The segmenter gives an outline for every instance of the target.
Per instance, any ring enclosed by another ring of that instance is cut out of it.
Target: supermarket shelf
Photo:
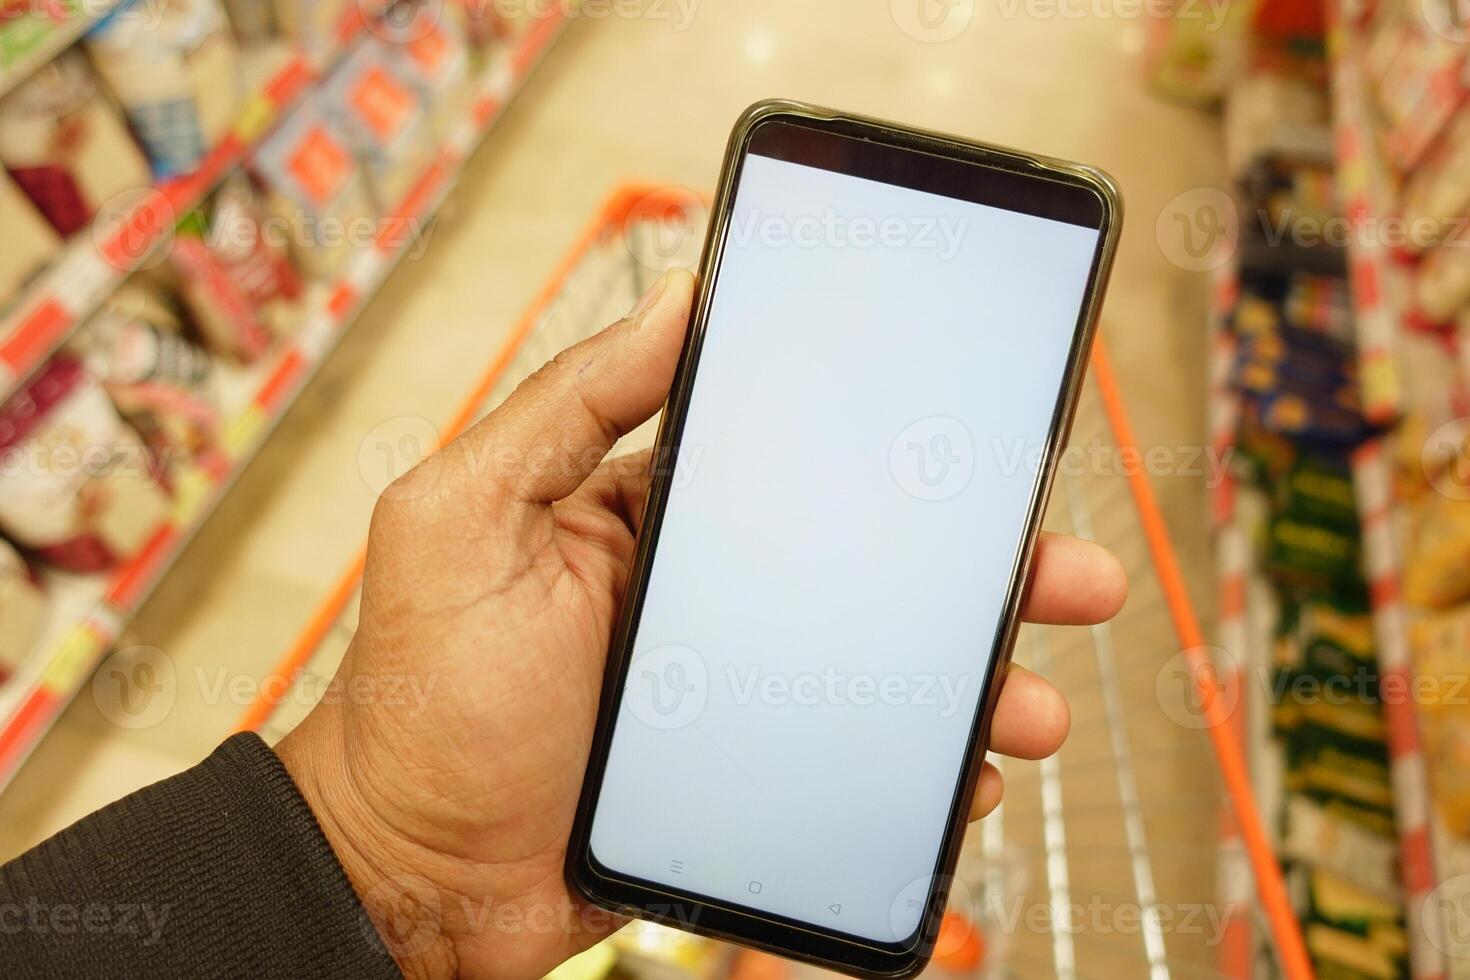
[[[473,86],[465,112],[400,204],[384,220],[375,246],[353,256],[343,277],[313,292],[300,334],[260,368],[258,380],[248,386],[249,397],[224,426],[222,453],[182,475],[173,514],[134,558],[108,576],[60,578],[58,610],[39,650],[0,692],[0,789],[4,788],[186,546],[222,500],[357,315],[408,251],[425,221],[435,213],[456,182],[460,169],[565,25],[563,14],[543,19],[491,66]]]
[[[41,5],[29,4],[23,13],[0,25],[0,35],[20,49],[13,59],[0,59],[0,97],[2,97],[27,77],[71,45],[94,24],[113,9],[120,0],[94,0],[86,5],[77,4],[59,17],[43,12]],[[16,40],[15,35],[30,35]]]
[[[1470,898],[1470,849],[1455,840],[1440,823],[1432,803],[1431,786],[1413,697],[1385,698],[1384,708],[1399,846],[1399,869],[1407,906],[1412,975],[1416,978],[1470,978],[1470,960],[1446,957],[1445,951],[1455,945],[1443,916],[1445,908],[1464,909]],[[1353,478],[1362,528],[1365,572],[1368,579],[1383,690],[1413,691],[1414,671],[1408,641],[1412,613],[1401,600],[1401,511],[1394,498],[1389,443],[1382,439],[1364,444],[1353,456]]]
[[[1222,461],[1233,446],[1240,413],[1239,398],[1229,385],[1236,349],[1236,338],[1228,328],[1228,319],[1239,296],[1239,281],[1237,267],[1232,261],[1220,267],[1213,275],[1208,317],[1207,344],[1207,436],[1211,449]],[[1233,480],[1227,478],[1210,490],[1210,526],[1217,530],[1227,524],[1231,516],[1232,500],[1235,489]]]
[[[0,402],[10,397],[112,293],[120,283],[172,235],[175,219],[201,203],[223,177],[241,163],[281,119],[296,107],[350,42],[366,30],[367,19],[356,4],[339,26],[337,42],[326,56],[314,58],[299,52],[288,55],[260,89],[246,99],[235,129],[214,148],[195,172],[143,189],[114,224],[74,235],[57,259],[33,281],[0,320]]]
[[[1405,271],[1370,223],[1393,214],[1388,169],[1380,153],[1380,140],[1363,72],[1361,51],[1339,3],[1329,3],[1328,51],[1330,60],[1334,134],[1337,152],[1339,195],[1353,231],[1349,243],[1349,272],[1355,313],[1364,415],[1371,423],[1391,422],[1402,413],[1404,398],[1403,371],[1399,361],[1400,338],[1407,309],[1407,285]]]

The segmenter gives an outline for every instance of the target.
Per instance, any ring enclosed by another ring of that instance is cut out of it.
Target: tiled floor
[[[1219,125],[1208,115],[1156,102],[1139,82],[1136,53],[1146,26],[1141,20],[1028,17],[1026,5],[976,5],[973,22],[948,42],[917,41],[898,26],[922,0],[863,3],[805,0],[689,0],[687,24],[674,3],[649,5],[669,17],[603,18],[574,24],[473,161],[422,255],[399,269],[132,627],[127,641],[164,649],[177,667],[178,695],[169,717],[149,728],[126,731],[108,722],[84,693],[0,799],[0,859],[11,856],[93,808],[200,759],[229,731],[254,693],[250,685],[273,665],[363,537],[373,500],[375,440],[450,413],[575,234],[614,183],[633,177],[697,188],[713,186],[728,127],[745,104],[767,95],[800,98],[1095,163],[1114,174],[1124,189],[1129,216],[1106,310],[1106,330],[1144,445],[1187,446],[1201,442],[1205,282],[1171,265],[1156,241],[1155,222],[1166,202],[1188,188],[1219,182]],[[1209,596],[1200,480],[1174,476],[1157,482],[1198,598]]]

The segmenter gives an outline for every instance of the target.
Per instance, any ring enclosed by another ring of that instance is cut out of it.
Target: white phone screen
[[[741,170],[675,470],[590,833],[594,859],[620,874],[883,943],[906,941],[918,928],[979,703],[1044,446],[1056,410],[1099,239],[1099,230],[753,154]]]

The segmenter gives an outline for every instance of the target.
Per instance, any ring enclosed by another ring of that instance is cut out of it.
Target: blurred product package
[[[411,15],[390,14],[385,20],[382,32],[389,42],[386,47],[391,66],[399,78],[411,87],[428,112],[430,130],[438,141],[446,138],[453,121],[460,118],[471,93],[468,84],[469,64],[462,23],[454,16],[439,16],[434,5],[405,4]]]
[[[287,231],[298,266],[311,278],[328,278],[338,273],[353,250],[357,235],[372,230],[376,217],[363,174],[349,144],[322,109],[320,93],[304,102],[267,140],[256,153],[252,165],[268,189],[268,220]]]
[[[1440,818],[1453,833],[1463,838],[1470,837],[1470,713],[1465,710],[1465,659],[1470,647],[1470,606],[1463,605],[1449,611],[1425,615],[1415,623],[1411,635],[1417,676],[1444,681],[1425,687],[1430,693],[1421,706],[1420,721],[1433,789],[1433,799]]]
[[[128,0],[95,27],[85,43],[99,72],[123,105],[132,126],[147,151],[157,175],[165,178],[194,170],[234,124],[242,102],[242,84],[237,49],[225,18],[215,0]]]
[[[150,171],[116,108],[100,95],[84,56],[71,50],[37,71],[0,102],[0,160],[20,187],[61,236],[69,235],[85,226],[100,207],[116,195],[151,185]]]
[[[213,352],[240,362],[251,362],[265,352],[275,337],[291,333],[302,284],[289,260],[286,229],[266,225],[265,202],[245,173],[233,173],[201,208],[197,208],[177,227],[169,264],[176,274],[181,299],[198,327],[202,343]]]
[[[20,665],[34,646],[45,620],[46,604],[45,596],[37,580],[20,554],[4,540],[0,538],[0,685],[4,682]]]
[[[373,37],[356,46],[326,82],[321,99],[367,173],[370,189],[379,213],[389,212],[401,202],[424,169],[436,148],[428,133],[428,118],[419,96],[390,63],[388,47]]]
[[[274,22],[283,37],[293,42],[314,57],[324,57],[337,47],[342,23],[354,6],[353,0],[275,0],[273,6]],[[365,0],[357,0],[365,8],[369,5]]]
[[[224,0],[224,8],[237,40],[244,47],[268,42],[276,37],[279,29],[276,22],[275,5],[269,0]]]
[[[157,457],[169,463],[179,456],[194,457],[217,444],[220,424],[219,410],[210,383],[212,365],[208,354],[184,336],[184,322],[161,289],[136,277],[117,291],[103,310],[93,317],[73,341],[72,348],[84,357],[90,371],[99,377],[117,409],[138,432]]]
[[[0,407],[0,451],[5,463],[0,480],[0,529],[18,544],[58,567],[77,572],[101,571],[135,554],[170,515],[170,498],[159,482],[154,461],[136,434],[124,423],[100,386],[77,359],[61,355],[50,362],[26,388]]]
[[[0,258],[0,309],[4,309],[20,291],[56,254],[61,245],[59,239],[34,206],[4,172],[0,170],[0,227],[5,230],[6,247]]]

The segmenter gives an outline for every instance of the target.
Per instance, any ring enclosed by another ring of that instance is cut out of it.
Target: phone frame
[[[857,977],[904,978],[918,973],[931,957],[963,836],[970,803],[988,744],[989,728],[1018,629],[1036,543],[1054,479],[1058,457],[1068,438],[1122,225],[1121,195],[1111,177],[1092,167],[786,100],[766,100],[749,107],[738,120],[728,141],[699,267],[690,323],[658,433],[651,485],[621,611],[612,637],[590,755],[567,852],[565,873],[572,890],[598,907],[790,957]],[[1100,199],[1099,240],[1037,476],[1028,504],[1021,545],[1010,573],[996,647],[967,743],[967,767],[957,780],[936,869],[919,927],[909,943],[887,945],[611,871],[599,864],[591,853],[590,834],[641,611],[674,471],[742,166],[755,130],[773,120],[879,143],[895,148],[1090,191]]]

